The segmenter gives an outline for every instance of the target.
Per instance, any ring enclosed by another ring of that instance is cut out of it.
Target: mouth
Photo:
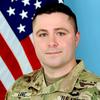
[[[46,54],[50,55],[59,54],[63,52],[61,51],[57,51],[55,52],[47,52]]]

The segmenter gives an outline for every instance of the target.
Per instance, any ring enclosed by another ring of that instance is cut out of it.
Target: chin
[[[56,68],[62,65],[59,61],[57,62],[58,61],[53,62],[55,61],[49,61],[43,64],[46,65],[52,68]]]

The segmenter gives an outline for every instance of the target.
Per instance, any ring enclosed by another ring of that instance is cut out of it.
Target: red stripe
[[[27,37],[21,41],[21,43],[26,54],[28,59],[29,59],[29,61],[32,66],[33,70],[38,69],[40,68],[40,64],[38,59],[37,58],[33,45],[29,37]]]
[[[5,41],[1,35],[0,36],[0,54],[3,60],[12,74],[15,79],[15,80],[22,75],[22,72],[18,63],[15,57],[10,49]]]
[[[0,100],[4,100],[6,92],[6,90],[4,86],[0,80]]]

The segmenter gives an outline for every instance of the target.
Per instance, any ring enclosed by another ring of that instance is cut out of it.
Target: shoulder
[[[85,70],[84,69],[80,75],[79,80],[79,82],[81,87],[91,88],[95,88],[100,91],[100,77],[95,75],[95,74],[89,71]]]
[[[15,97],[18,96],[20,93],[20,91],[24,91],[28,92],[28,88],[30,85],[30,83],[38,79],[36,78],[39,77],[42,71],[41,69],[34,71],[30,73],[24,75],[17,79],[11,88],[11,89],[8,90],[5,97],[6,98],[11,98],[13,94]],[[10,99],[6,99],[8,100]]]
[[[30,73],[24,75],[17,79],[12,88],[14,89],[15,87],[19,88],[22,87],[20,88],[27,86],[28,83],[29,85],[31,81],[36,80],[36,79],[41,73],[41,69],[37,70],[36,70]]]
[[[80,75],[78,80],[80,84],[81,87],[96,87],[96,85],[100,91],[100,78],[100,77],[95,75],[95,74],[89,71],[84,69]],[[99,86],[99,87],[98,87],[98,86]]]
[[[85,69],[84,69],[79,76],[77,81],[75,85],[75,92],[77,90],[79,93],[79,99],[84,100],[82,99],[86,98],[86,100],[92,100],[90,99],[95,100],[99,100],[100,98],[100,77],[96,76],[95,74],[90,72]]]
[[[93,98],[95,97],[96,98],[100,98],[100,77],[99,77],[92,73],[86,70],[83,70],[79,77],[76,87],[81,89],[82,91],[81,90],[81,95],[78,97],[84,97],[85,96]],[[93,100],[95,100],[94,98]]]
[[[95,74],[85,69],[84,69],[80,75],[79,79],[81,80],[85,80],[90,81],[100,82],[100,76],[98,76]]]

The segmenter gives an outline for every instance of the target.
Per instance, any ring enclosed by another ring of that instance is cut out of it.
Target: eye
[[[41,37],[45,37],[49,34],[45,33],[41,33],[37,36]]]
[[[57,35],[62,36],[66,35],[66,33],[64,32],[57,32]]]

